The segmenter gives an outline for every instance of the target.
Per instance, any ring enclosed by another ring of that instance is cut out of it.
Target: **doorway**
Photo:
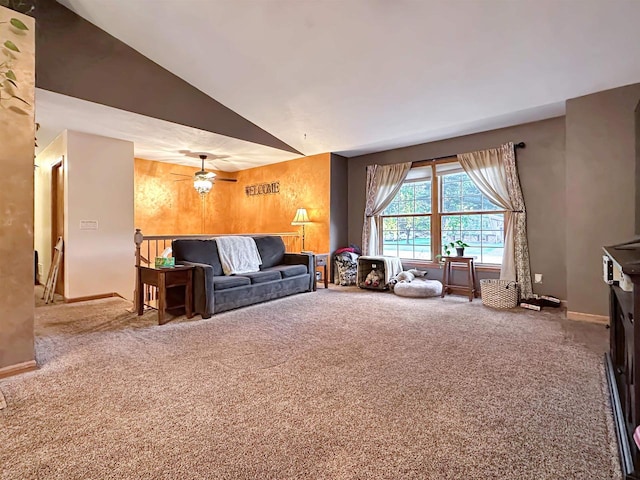
[[[64,238],[64,155],[61,160],[52,166],[51,175],[51,250],[53,259],[53,251],[59,237]],[[59,270],[57,283],[54,292],[64,296],[64,247],[63,254]]]

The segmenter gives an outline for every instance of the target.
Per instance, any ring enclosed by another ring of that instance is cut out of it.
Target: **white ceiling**
[[[374,0],[60,0],[69,8],[262,128],[307,155],[331,151],[351,156],[562,115],[566,99],[640,81],[640,25],[640,0],[398,0],[394,1]],[[136,123],[136,155],[143,144],[146,158],[165,157],[179,143],[185,148],[235,156],[234,146],[197,132],[193,134],[199,143],[191,145],[187,127],[178,128],[185,136],[173,143],[168,127],[162,136],[154,135],[155,121]],[[38,102],[39,118],[44,96],[39,91]]]

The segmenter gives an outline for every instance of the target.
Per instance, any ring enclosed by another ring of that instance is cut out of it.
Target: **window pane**
[[[484,196],[465,172],[449,174],[445,173],[441,174],[442,208],[442,213],[496,210],[502,210],[502,208],[494,204],[485,196]]]
[[[413,213],[413,201],[402,201],[398,202],[398,213],[400,214]]]
[[[416,200],[415,209],[413,213],[430,213],[431,211],[431,200],[429,199],[427,200]]]
[[[453,212],[462,211],[462,201],[461,197],[445,197],[443,200],[443,212]]]
[[[460,229],[460,215],[448,215],[443,217],[442,218],[442,229],[443,233],[446,231],[453,231],[457,234]]]
[[[462,197],[462,210],[467,211],[481,211],[482,207],[482,195],[466,195]]]
[[[431,260],[431,218],[427,216],[412,217],[387,217],[383,218],[383,255],[395,256],[407,259],[416,259]]]
[[[503,210],[503,208],[491,202],[486,196],[482,195],[482,210],[486,211],[495,210]]]
[[[431,200],[431,181],[425,182],[415,183],[416,199]]]
[[[449,175],[443,178],[443,197],[451,197],[460,196],[461,192],[460,189],[460,182],[453,182],[448,180]]]
[[[464,215],[460,217],[461,221],[461,226],[462,230],[477,230],[481,229],[482,221],[481,219],[482,215]]]
[[[464,175],[465,178],[462,182],[462,195],[477,195],[481,194],[480,192],[475,185],[468,177],[466,173],[457,175]]]
[[[398,192],[393,200],[382,213],[382,215],[392,215],[415,214],[421,213],[424,214],[431,213],[431,181],[412,182],[408,182],[403,185]]]
[[[446,215],[441,216],[442,246],[450,245],[451,254],[455,256],[455,250],[451,243],[460,239],[469,246],[465,248],[465,256],[475,256],[479,264],[501,264],[504,247],[504,213],[480,214]]]
[[[503,233],[504,229],[504,213],[498,213],[496,214],[488,214],[482,215],[482,230],[497,230]]]
[[[400,192],[401,194],[406,195],[411,195],[413,191],[413,189],[410,184],[405,184],[401,187]]]

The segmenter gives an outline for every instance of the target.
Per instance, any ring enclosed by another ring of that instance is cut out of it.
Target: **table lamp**
[[[305,247],[304,242],[305,244],[305,224],[313,223],[309,219],[307,212],[305,208],[298,208],[294,217],[291,223],[293,225],[302,225],[302,250],[304,251]]]

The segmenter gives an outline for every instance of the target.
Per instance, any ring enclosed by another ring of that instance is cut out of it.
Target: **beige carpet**
[[[415,299],[353,288],[331,288],[221,314],[204,321],[197,317],[156,326],[154,312],[139,318],[125,312],[131,306],[120,298],[36,309],[38,371],[0,381],[8,406],[0,412],[0,479],[470,479],[605,479],[620,478],[604,384],[601,353],[606,347],[606,330],[600,326],[561,321],[556,312],[495,312],[462,297]]]
[[[52,302],[48,303],[47,304],[43,298],[44,296],[44,289],[45,289],[44,285],[34,285],[34,299],[36,307],[51,306],[65,302],[63,296],[56,293],[54,293],[54,297]]]

